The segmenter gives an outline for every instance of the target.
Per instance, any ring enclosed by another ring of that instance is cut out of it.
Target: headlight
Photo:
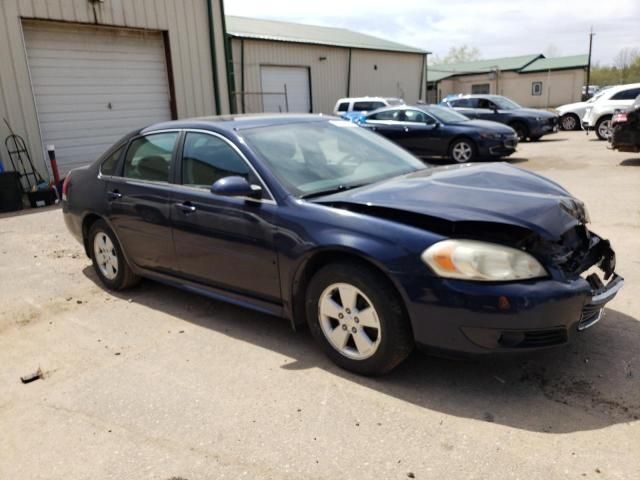
[[[483,139],[488,139],[497,140],[501,139],[501,134],[497,133],[487,132],[483,133],[480,133],[480,137]]]
[[[462,240],[445,240],[437,243],[428,248],[422,253],[421,258],[435,273],[442,277],[460,279],[482,281],[507,281],[529,279],[547,276],[546,270],[536,259],[527,253],[514,248],[485,242],[460,239]]]

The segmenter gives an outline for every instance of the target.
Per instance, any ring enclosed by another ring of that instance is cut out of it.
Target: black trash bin
[[[22,187],[21,189],[19,174],[16,172],[4,172],[0,174],[0,212],[9,212],[23,209],[22,196]]]

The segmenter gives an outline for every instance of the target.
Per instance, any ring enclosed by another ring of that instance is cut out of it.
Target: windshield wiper
[[[301,199],[306,199],[318,197],[332,194],[360,187],[367,185],[369,183],[361,183],[363,184],[347,185],[342,184],[332,188],[318,191],[306,194],[300,196]]]

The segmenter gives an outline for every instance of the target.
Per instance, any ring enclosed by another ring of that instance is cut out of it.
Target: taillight
[[[68,192],[70,185],[71,173],[68,173],[65,177],[63,182],[62,189],[62,200],[67,202],[68,198]]]
[[[627,122],[628,118],[626,112],[620,112],[615,114],[612,120],[613,125],[614,124]]]

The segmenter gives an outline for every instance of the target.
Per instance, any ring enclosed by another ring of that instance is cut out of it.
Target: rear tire
[[[608,140],[611,135],[611,122],[612,116],[608,115],[600,118],[597,122],[595,126],[595,130],[597,137],[601,140]]]
[[[527,126],[523,123],[519,121],[518,121],[511,123],[509,126],[514,129],[518,137],[518,141],[521,142],[525,141],[529,135],[529,131]]]
[[[465,138],[460,138],[462,139],[457,139],[452,142],[449,148],[449,157],[453,162],[458,163],[466,163],[474,161],[476,157],[476,147],[474,143],[470,140]]]
[[[398,365],[410,354],[414,347],[413,335],[400,298],[388,280],[381,274],[368,266],[355,263],[333,263],[324,267],[315,274],[308,287],[306,295],[306,310],[307,322],[314,337],[330,359],[340,367],[358,374],[370,376],[381,375],[388,372]]]
[[[94,269],[98,277],[104,286],[111,290],[122,290],[133,286],[140,282],[140,278],[131,269],[124,256],[122,250],[114,233],[109,227],[104,220],[98,220],[94,222],[89,230],[88,237],[89,256],[91,257]]]
[[[540,140],[541,138],[541,136],[538,136],[534,137],[530,137],[530,141],[532,142],[536,142]]]

